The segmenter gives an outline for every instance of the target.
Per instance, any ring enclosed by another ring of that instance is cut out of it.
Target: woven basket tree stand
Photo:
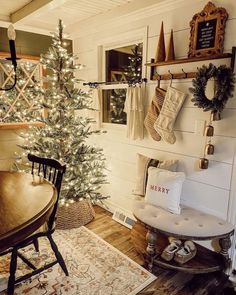
[[[95,212],[92,205],[90,201],[86,200],[81,200],[83,201],[78,201],[69,205],[67,208],[67,206],[63,206],[59,207],[57,211],[56,228],[59,229],[70,229],[79,227],[85,225],[94,219],[95,215]]]

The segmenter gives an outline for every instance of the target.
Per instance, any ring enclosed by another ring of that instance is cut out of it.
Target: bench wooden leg
[[[149,229],[146,236],[146,239],[148,243],[146,250],[148,258],[148,269],[151,273],[153,267],[154,261],[156,254],[156,250],[157,234],[153,231],[150,229]]]
[[[231,246],[231,243],[230,236],[229,236],[219,239],[219,243],[221,248],[220,254],[224,257],[225,264],[224,268],[225,266],[225,271],[227,271],[227,270],[230,266],[231,261],[229,255],[229,253],[228,252]]]

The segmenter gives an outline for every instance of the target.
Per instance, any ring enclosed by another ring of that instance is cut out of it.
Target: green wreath
[[[235,76],[231,68],[227,67],[224,65],[219,66],[218,68],[211,63],[210,62],[209,66],[203,65],[198,71],[194,80],[193,78],[193,87],[189,88],[190,92],[194,95],[191,101],[194,102],[194,105],[200,107],[198,108],[203,108],[203,111],[219,111],[221,112],[224,108],[226,104],[228,99],[233,96],[234,86],[235,80]],[[210,78],[215,78],[215,94],[212,99],[208,99],[205,93],[207,83]]]

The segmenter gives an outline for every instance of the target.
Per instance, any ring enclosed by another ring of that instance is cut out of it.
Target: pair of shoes
[[[185,241],[183,246],[181,241],[177,239],[173,239],[169,245],[165,248],[161,255],[161,256],[164,260],[169,261],[173,259],[173,257],[175,261],[181,264],[183,264],[192,259],[196,254],[197,250],[195,244],[191,241]]]
[[[195,245],[192,241],[186,241],[185,240],[184,245],[179,251],[178,250],[175,254],[174,260],[179,263],[182,264],[183,264],[190,260],[196,255],[197,249]]]
[[[182,244],[181,240],[175,239],[173,239],[169,245],[164,249],[161,255],[161,256],[164,260],[168,261],[172,260],[176,252],[180,249]]]

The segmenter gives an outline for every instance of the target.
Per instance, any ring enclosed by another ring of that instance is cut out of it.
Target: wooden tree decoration
[[[169,43],[166,55],[166,61],[176,60],[175,59],[174,43],[173,34],[173,30],[171,30],[170,39],[169,38]]]
[[[166,57],[165,51],[165,47],[164,32],[163,23],[162,21],[161,28],[158,44],[155,58],[155,62],[164,61],[165,61],[165,55]]]

